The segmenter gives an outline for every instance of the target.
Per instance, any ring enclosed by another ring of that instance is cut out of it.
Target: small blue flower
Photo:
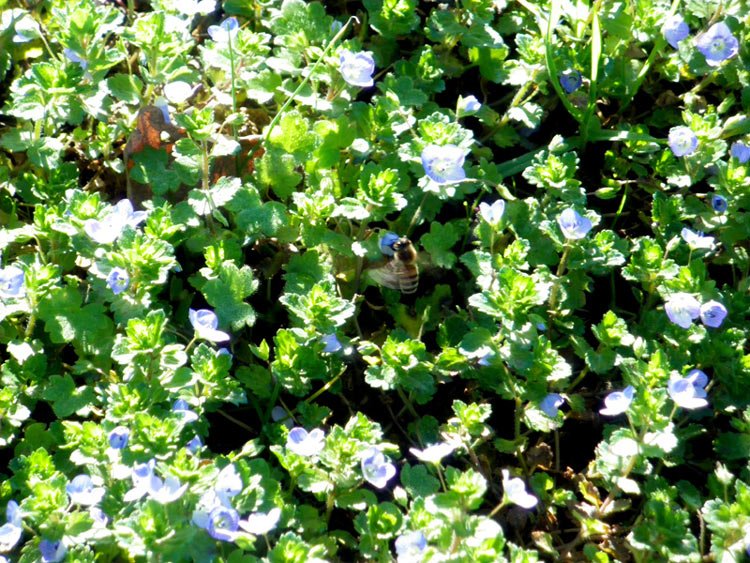
[[[39,544],[39,549],[41,556],[41,561],[44,563],[56,563],[63,560],[67,552],[67,548],[61,540],[53,541],[42,539]]]
[[[552,418],[556,418],[558,414],[559,408],[564,402],[564,398],[560,394],[554,393],[550,393],[540,402],[540,408],[548,417]]]
[[[250,514],[246,520],[240,520],[239,525],[242,529],[251,534],[256,535],[265,535],[276,527],[281,515],[281,510],[277,507],[272,509],[267,513],[258,512]]]
[[[95,487],[91,478],[87,474],[82,474],[75,477],[71,482],[66,485],[66,491],[70,498],[71,503],[86,506],[91,506],[99,503],[105,494],[105,489],[102,487]]]
[[[487,223],[493,226],[497,226],[500,222],[505,210],[505,201],[501,199],[498,199],[490,205],[484,202],[479,203],[479,214]]]
[[[466,151],[458,146],[451,144],[441,146],[433,144],[429,144],[423,150],[421,154],[421,160],[426,175],[434,182],[438,184],[447,184],[461,182],[467,177],[463,167],[466,155]]]
[[[677,126],[671,128],[668,135],[668,144],[673,153],[677,157],[687,156],[694,153],[698,145],[698,139],[690,128],[685,126]]]
[[[584,238],[591,229],[593,224],[589,219],[579,214],[572,208],[566,208],[558,217],[558,223],[562,232],[566,239],[570,239],[575,240]]]
[[[307,457],[313,456],[319,454],[325,446],[325,433],[320,429],[314,429],[308,433],[307,430],[301,427],[294,427],[288,434],[287,439],[286,448],[292,452],[300,456]]]
[[[730,150],[731,156],[735,158],[741,164],[747,163],[750,158],[750,145],[747,144],[741,141],[736,141],[732,143]]]
[[[189,319],[195,331],[195,337],[203,339],[212,342],[223,342],[230,339],[230,335],[222,331],[217,330],[218,324],[218,318],[213,311],[206,309],[201,309],[197,310],[189,309]]]
[[[123,449],[127,446],[129,439],[129,428],[122,426],[118,426],[111,431],[108,438],[109,442],[111,448],[118,450]]]
[[[662,28],[662,32],[667,41],[673,48],[677,49],[679,46],[679,42],[688,37],[690,33],[689,27],[683,18],[680,14],[675,14],[668,19],[664,24]]]
[[[401,535],[395,540],[395,547],[398,563],[412,563],[422,560],[422,554],[427,546],[427,540],[422,531],[412,531]]]
[[[207,530],[210,536],[221,541],[233,541],[236,537],[236,533],[238,529],[240,517],[238,512],[232,508],[220,505],[216,507],[210,512],[209,517]]]
[[[22,521],[21,512],[18,503],[12,500],[8,502],[6,509],[6,517],[7,521],[4,525],[0,526],[0,552],[7,552],[12,550],[22,537]]]
[[[182,418],[183,422],[187,424],[195,421],[199,418],[198,414],[191,409],[189,404],[183,399],[177,399],[173,404],[171,410]]]
[[[395,252],[393,247],[395,243],[399,241],[401,237],[395,233],[389,232],[385,232],[379,239],[379,247],[381,251],[384,255],[393,256]]]
[[[700,316],[700,304],[694,296],[690,294],[682,292],[678,292],[671,295],[664,306],[665,312],[671,322],[685,329],[689,328],[694,320]]]
[[[324,353],[333,353],[337,352],[343,348],[342,344],[340,342],[335,334],[328,334],[321,337],[321,341],[325,344],[325,348],[323,350]]]
[[[171,117],[170,113],[168,100],[164,97],[159,96],[154,102],[154,106],[156,106],[161,112],[165,122],[166,123],[171,125],[172,123]]]
[[[130,277],[127,271],[118,267],[114,267],[107,278],[107,284],[114,294],[117,295],[123,292],[129,287],[130,281]]]
[[[714,300],[701,304],[700,311],[700,318],[704,325],[711,328],[719,328],[728,314],[727,310],[723,304]]]
[[[710,250],[714,248],[715,242],[715,237],[705,235],[701,232],[696,232],[684,227],[681,231],[681,238],[687,243],[691,250],[703,249],[704,250]]]
[[[582,84],[582,75],[578,70],[572,69],[567,69],[559,75],[559,80],[562,87],[566,93],[571,94],[580,88]]]
[[[504,494],[510,502],[526,509],[530,509],[538,504],[538,499],[526,491],[526,486],[522,479],[518,478],[510,478],[508,469],[503,469],[501,473],[503,485]]]
[[[195,435],[186,445],[186,447],[192,454],[196,454],[201,447],[203,447],[203,444],[199,436]]]
[[[221,470],[216,480],[214,490],[221,501],[227,506],[231,504],[231,499],[242,491],[243,487],[242,479],[233,464],[229,464]]]
[[[396,468],[382,452],[375,446],[369,448],[362,454],[361,463],[361,468],[364,479],[377,488],[380,489],[384,488],[389,480],[396,474]]]
[[[104,528],[108,525],[109,519],[104,511],[99,508],[95,506],[89,507],[89,514],[93,521],[94,527]]]
[[[440,442],[426,447],[422,450],[415,448],[410,448],[410,452],[422,462],[434,464],[439,464],[443,458],[451,454],[456,449],[456,445]]]
[[[6,299],[23,297],[25,294],[25,275],[23,270],[15,266],[8,266],[0,270],[0,297]]]
[[[86,71],[88,68],[88,61],[83,57],[71,49],[66,47],[63,51],[65,55],[71,62],[79,64],[82,70]]]
[[[693,409],[703,407],[707,405],[705,386],[708,384],[708,378],[705,373],[697,369],[692,369],[684,379],[674,374],[667,385],[668,394],[678,406],[688,409]]]
[[[720,195],[716,194],[712,196],[711,201],[712,208],[718,213],[725,213],[728,208],[728,202],[726,198]]]
[[[156,461],[153,458],[147,462],[135,465],[131,471],[131,477],[133,484],[133,488],[126,492],[122,499],[126,502],[136,501],[141,498],[149,492],[151,485],[151,481],[155,478],[154,471]]]
[[[226,19],[219,25],[213,25],[208,27],[207,31],[212,40],[217,43],[234,43],[237,34],[239,30],[239,25],[237,20],[234,16]]]
[[[623,413],[627,411],[634,397],[634,389],[632,386],[628,386],[622,391],[616,391],[609,394],[604,398],[605,408],[599,410],[601,414],[609,416],[615,416]]]
[[[728,26],[723,22],[718,22],[710,27],[706,32],[697,37],[695,44],[696,48],[705,56],[707,64],[711,66],[717,66],[724,61],[738,54],[739,44],[737,39],[732,33]]]
[[[123,199],[113,206],[100,220],[94,219],[87,220],[84,224],[84,231],[91,239],[101,244],[111,244],[120,236],[126,227],[134,228],[139,224],[146,219],[146,212],[142,211],[134,211],[132,204],[128,199]]]
[[[457,105],[457,113],[459,117],[476,113],[480,109],[482,105],[475,96],[471,95],[467,97],[460,96]]]
[[[150,498],[161,504],[168,504],[180,498],[188,488],[187,484],[181,485],[179,479],[173,476],[167,476],[164,480],[155,476],[150,480],[148,493]]]
[[[366,88],[373,86],[374,82],[372,76],[375,69],[375,64],[372,53],[366,51],[355,53],[343,49],[340,53],[340,61],[339,70],[342,76],[347,83],[353,86]]]

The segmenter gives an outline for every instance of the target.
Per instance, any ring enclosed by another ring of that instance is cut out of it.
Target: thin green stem
[[[272,132],[284,113],[291,104],[302,89],[314,74],[317,68],[326,57],[328,53],[346,32],[352,21],[360,22],[356,16],[351,16],[338,32],[328,44],[321,55],[294,91],[285,102],[269,124],[265,135],[261,144],[267,145]]]

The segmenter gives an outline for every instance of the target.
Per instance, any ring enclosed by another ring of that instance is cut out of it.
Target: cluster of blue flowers
[[[683,329],[689,328],[694,320],[700,318],[702,323],[706,326],[712,328],[719,328],[727,316],[728,312],[724,305],[718,301],[712,300],[707,301],[701,304],[693,295],[685,292],[678,292],[671,295],[664,305],[664,309],[670,321]]]
[[[706,31],[695,38],[695,47],[705,58],[707,64],[711,66],[718,66],[723,62],[737,55],[739,50],[739,42],[725,22],[717,22]],[[690,28],[681,15],[676,14],[667,19],[662,28],[662,32],[668,43],[675,49],[679,48],[681,42],[688,38],[690,34]]]
[[[708,383],[708,377],[702,370],[692,369],[684,378],[676,374],[672,374],[667,384],[667,393],[677,406],[690,410],[708,406],[706,387]],[[611,392],[604,399],[605,407],[600,409],[600,413],[607,416],[616,416],[627,412],[635,396],[635,390],[633,386],[627,386],[624,390]]]

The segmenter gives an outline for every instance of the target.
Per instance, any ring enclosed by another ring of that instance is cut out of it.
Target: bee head
[[[402,260],[414,260],[416,257],[416,250],[413,245],[410,239],[406,237],[401,237],[399,240],[393,243],[392,247],[396,255]]]

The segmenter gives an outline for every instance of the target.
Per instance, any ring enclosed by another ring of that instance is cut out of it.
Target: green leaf
[[[206,299],[215,309],[216,313],[222,321],[230,323],[232,330],[237,331],[247,326],[252,326],[255,322],[256,316],[252,307],[243,301],[257,290],[258,284],[250,267],[245,265],[240,268],[231,261],[224,261],[217,271],[213,272],[209,269],[204,269],[200,272],[207,280],[201,289]]]
[[[87,411],[93,406],[95,397],[94,388],[88,385],[76,386],[72,378],[67,374],[63,376],[55,375],[51,377],[42,394],[43,398],[50,402],[56,416],[60,418],[65,418],[75,413],[85,414],[84,409]]]
[[[113,97],[128,104],[136,104],[140,103],[142,93],[144,86],[139,77],[133,74],[129,74],[117,73],[107,79],[107,86]]]
[[[404,487],[412,498],[425,498],[437,492],[440,487],[439,481],[429,473],[428,469],[423,465],[414,465],[404,464],[401,469],[400,476],[401,482]]]
[[[452,223],[442,224],[433,221],[430,228],[430,233],[423,236],[419,241],[429,254],[431,260],[436,266],[448,269],[453,267],[456,261],[456,255],[450,250],[460,238],[459,232]]]

